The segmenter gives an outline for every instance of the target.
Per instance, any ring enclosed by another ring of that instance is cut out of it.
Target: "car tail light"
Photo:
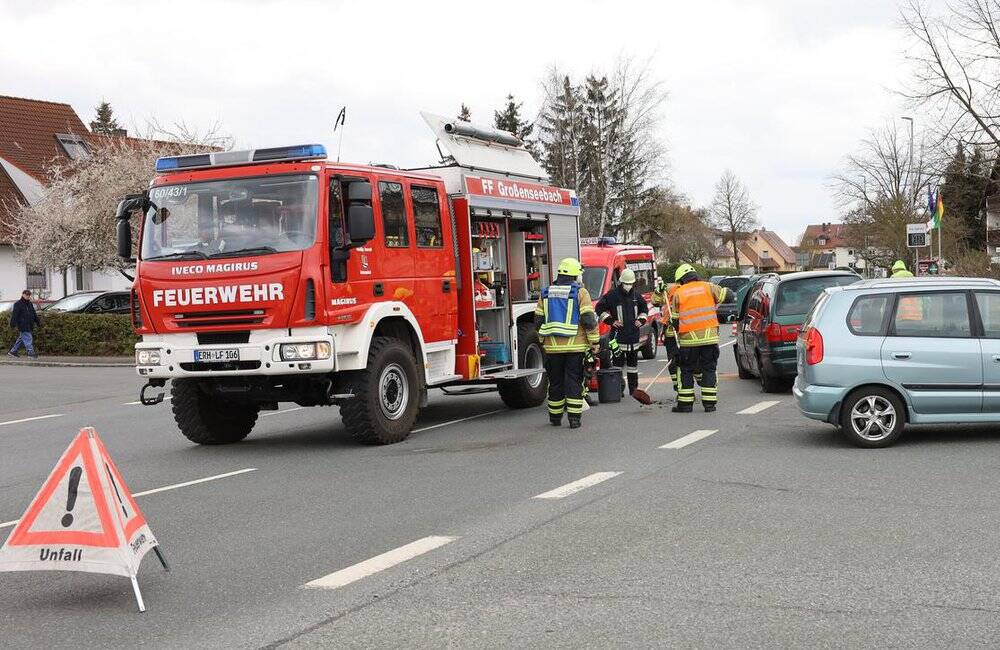
[[[732,325],[732,335],[734,338],[737,334],[737,322],[734,322]]]
[[[803,336],[805,348],[805,360],[808,365],[815,365],[823,361],[824,355],[824,347],[823,338],[819,330],[811,326],[804,332]]]
[[[771,343],[794,343],[798,337],[800,328],[798,325],[781,325],[776,323],[772,323],[766,328],[765,333],[766,339]]]

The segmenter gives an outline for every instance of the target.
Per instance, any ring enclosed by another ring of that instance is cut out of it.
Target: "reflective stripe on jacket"
[[[719,344],[718,321],[716,312],[717,304],[724,301],[728,291],[724,288],[704,281],[695,281],[683,285],[675,291],[671,302],[679,336],[679,345],[683,347]]]
[[[664,286],[664,292],[653,292],[651,301],[653,305],[665,308],[665,313],[661,313],[661,322],[665,335],[672,338],[674,334],[672,303],[673,296],[676,291],[681,285],[678,283],[671,283]]]
[[[545,289],[536,306],[535,315],[543,318],[544,322],[539,328],[539,335],[546,353],[563,353],[582,352],[600,342],[600,338],[593,302],[586,288],[575,283],[566,285],[554,284]],[[581,321],[581,316],[590,313],[594,327],[590,329],[586,328]],[[576,288],[573,293],[574,303],[571,310],[569,302],[571,286]],[[567,324],[567,318],[575,321],[571,331]]]

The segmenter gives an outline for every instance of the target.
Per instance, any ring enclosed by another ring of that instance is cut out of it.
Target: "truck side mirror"
[[[367,203],[371,203],[372,199],[372,187],[370,182],[366,181],[352,181],[347,184],[347,199],[349,203],[358,202]]]
[[[129,219],[117,219],[117,249],[119,257],[129,260],[132,258],[132,234]]]
[[[375,237],[375,227],[373,210],[370,205],[358,204],[350,204],[348,209],[347,222],[348,237],[352,245],[360,245],[369,241]]]
[[[150,205],[148,197],[145,193],[128,195],[119,202],[116,211],[117,241],[117,250],[120,258],[132,260],[132,236],[130,222],[132,212],[138,210],[145,211]]]

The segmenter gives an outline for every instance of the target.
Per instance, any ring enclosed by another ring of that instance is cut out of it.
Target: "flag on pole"
[[[935,207],[933,214],[934,228],[940,229],[942,224],[944,213],[944,206],[942,194],[938,190]]]

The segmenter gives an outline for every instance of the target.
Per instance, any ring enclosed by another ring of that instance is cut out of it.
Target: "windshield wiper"
[[[257,246],[216,253],[209,256],[213,258],[234,257],[239,256],[261,254],[269,254],[279,252],[276,248],[269,246]]]
[[[171,259],[181,259],[190,257],[194,259],[208,259],[208,256],[203,252],[195,250],[185,251],[145,258],[146,261],[153,261]]]

